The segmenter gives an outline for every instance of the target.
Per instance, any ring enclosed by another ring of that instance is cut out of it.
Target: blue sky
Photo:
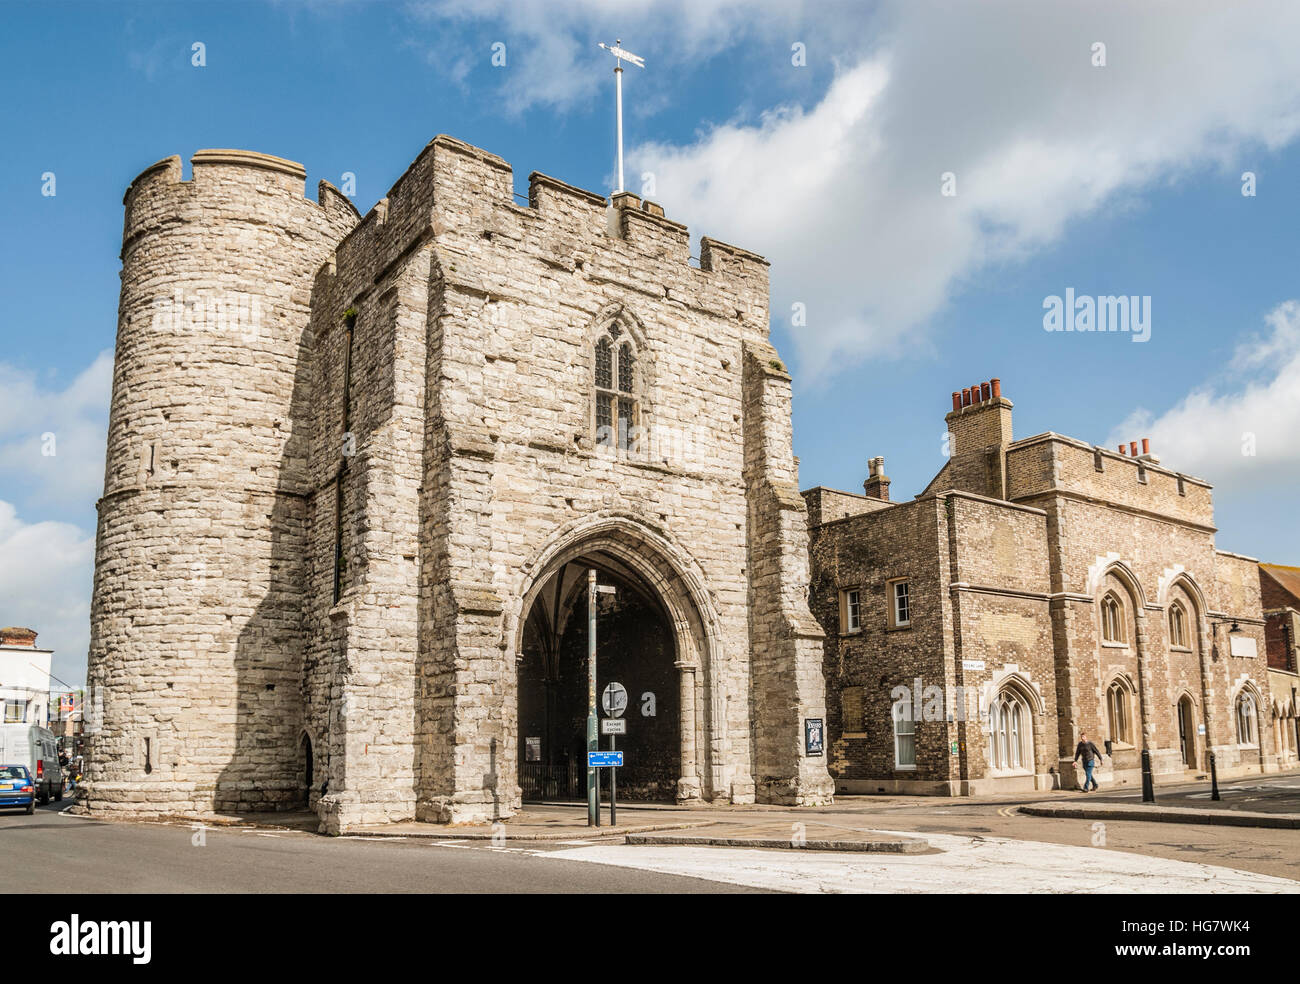
[[[640,191],[649,175],[668,216],[772,259],[773,337],[795,371],[795,440],[803,484],[860,489],[869,456],[884,455],[896,499],[917,493],[942,464],[943,417],[951,390],[999,375],[1020,437],[1051,430],[1107,445],[1148,435],[1165,464],[1215,483],[1220,547],[1282,563],[1300,563],[1300,537],[1289,495],[1300,477],[1300,316],[1295,219],[1300,210],[1299,14],[1287,4],[1117,3],[849,4],[719,0],[334,2],[110,3],[8,3],[0,69],[7,98],[0,259],[8,287],[0,384],[0,622],[33,626],[57,652],[55,673],[75,683],[84,675],[95,515],[102,474],[118,284],[122,192],[137,172],[160,158],[213,146],[255,149],[303,162],[309,182],[356,174],[356,205],[366,212],[435,133],[447,132],[510,160],[520,191],[533,169],[606,193],[614,175],[610,60],[595,44],[620,38],[648,64],[626,72],[628,187]],[[1152,337],[1044,332],[1043,299],[1066,291],[1151,297]],[[40,454],[44,433],[56,434],[57,454]],[[940,194],[943,173],[955,175],[956,196]],[[1241,194],[1244,171],[1255,174],[1256,195]],[[494,43],[505,43],[506,65],[492,65]],[[192,65],[193,43],[205,45],[206,65]],[[807,310],[807,325],[791,324],[794,304]],[[1254,434],[1255,454],[1242,454],[1243,434]],[[41,194],[49,172],[57,194]]]

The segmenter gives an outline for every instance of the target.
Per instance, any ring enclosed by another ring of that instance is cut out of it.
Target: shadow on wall
[[[241,813],[301,809],[308,805],[307,776],[312,775],[311,801],[316,799],[327,774],[328,736],[318,731],[316,741],[303,741],[306,716],[304,686],[307,652],[307,586],[311,571],[308,535],[308,446],[310,429],[301,425],[309,413],[312,363],[308,349],[310,327],[300,335],[288,419],[274,423],[291,430],[278,461],[274,462],[275,489],[256,489],[254,475],[242,488],[231,482],[224,530],[212,532],[224,543],[252,543],[237,555],[243,569],[228,572],[225,588],[243,585],[241,596],[212,601],[238,614],[251,605],[252,613],[240,630],[233,650],[237,706],[233,755],[216,780],[214,807],[217,811]],[[304,754],[311,748],[318,760],[309,765]]]

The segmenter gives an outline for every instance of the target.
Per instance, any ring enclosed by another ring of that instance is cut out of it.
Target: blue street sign
[[[623,767],[623,751],[588,751],[588,768],[614,767]]]

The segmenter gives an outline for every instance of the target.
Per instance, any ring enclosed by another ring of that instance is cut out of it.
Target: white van
[[[57,738],[52,732],[43,727],[26,724],[0,724],[0,765],[24,765],[29,769],[35,781],[37,797],[42,804],[47,803],[51,798],[60,802],[63,797],[63,778],[59,763]]]

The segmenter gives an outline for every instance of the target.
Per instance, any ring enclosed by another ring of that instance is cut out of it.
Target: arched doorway
[[[1197,769],[1196,731],[1195,710],[1190,696],[1183,694],[1177,705],[1177,716],[1180,750],[1185,769]]]
[[[532,596],[523,620],[518,660],[517,719],[518,726],[517,775],[524,799],[585,800],[588,678],[588,570],[596,570],[598,583],[615,590],[597,595],[597,690],[616,680],[627,689],[626,734],[615,739],[627,763],[618,773],[619,799],[672,801],[677,798],[682,764],[680,669],[673,623],[662,595],[639,570],[618,556],[595,545],[590,551],[560,558]],[[602,735],[599,747],[607,748],[610,740]]]

